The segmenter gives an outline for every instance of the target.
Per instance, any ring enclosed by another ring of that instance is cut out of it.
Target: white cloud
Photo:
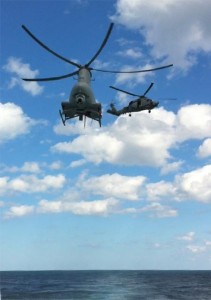
[[[142,212],[150,212],[152,217],[162,218],[171,217],[176,217],[177,215],[177,210],[171,208],[167,206],[161,204],[157,202],[154,202],[150,204],[141,209]]]
[[[0,195],[3,194],[4,194],[4,192],[7,188],[9,177],[0,177]]]
[[[72,187],[63,191],[62,195],[57,199],[53,201],[44,200],[40,201],[39,206],[34,210],[38,213],[56,213],[69,212],[75,214],[97,215],[120,214],[126,214],[139,215],[145,213],[149,214],[152,218],[162,218],[175,217],[179,214],[176,209],[164,204],[158,202],[161,200],[168,200],[168,202],[178,200],[183,201],[188,200],[205,202],[209,202],[211,198],[210,189],[210,180],[211,166],[208,165],[190,172],[175,176],[175,180],[171,182],[162,181],[153,183],[147,183],[146,178],[142,176],[127,176],[116,173],[110,174],[106,174],[96,177],[88,177],[88,172],[83,172],[78,178]],[[27,193],[47,192],[53,189],[64,189],[65,177],[61,174],[57,176],[46,176],[40,179],[34,175],[23,175],[14,179],[7,177],[0,177],[0,190],[2,195],[14,192]],[[177,238],[185,241],[193,241],[195,232],[189,232],[182,236]],[[101,196],[101,200],[95,200],[96,195]],[[146,204],[149,200],[154,202]],[[131,205],[128,207],[128,200]]]
[[[79,159],[81,160],[72,161],[70,164],[70,168],[74,168],[79,167],[85,164],[86,164],[86,160],[84,159]]]
[[[200,147],[199,146],[198,152],[198,156],[202,158],[205,158],[211,156],[211,138],[209,138],[205,140],[204,141]]]
[[[3,165],[5,164],[0,165],[0,172],[3,173],[19,173],[40,173],[44,170],[42,169],[45,168],[52,170],[58,170],[62,168],[62,162],[60,161],[55,161],[51,163],[50,164],[32,161],[25,161],[22,166],[18,167],[19,166],[11,166]]]
[[[146,184],[148,185],[146,187],[148,199],[153,201],[161,199],[163,197],[167,197],[170,199],[168,200],[173,200],[175,197],[175,188],[173,184],[168,182],[162,181],[159,182]]]
[[[185,247],[190,251],[195,254],[204,252],[205,250],[206,252],[206,247],[205,246],[195,245],[189,245]]]
[[[178,162],[169,163],[165,165],[163,165],[165,166],[161,168],[161,174],[163,175],[167,174],[171,172],[174,172],[179,170],[183,163],[183,161],[176,161]]]
[[[38,210],[42,213],[49,213],[70,212],[77,215],[102,215],[104,216],[111,212],[118,203],[118,201],[114,199],[110,198],[108,199],[102,200],[88,201],[70,202],[54,201],[50,201],[44,200],[40,201]]]
[[[210,17],[211,3],[209,0],[205,0],[202,5],[200,0],[189,0],[188,2],[184,0],[176,1],[178,0],[149,1],[147,0],[118,0],[116,6],[116,13],[112,18],[114,22],[124,25],[129,28],[134,29],[138,29],[145,39],[147,44],[151,46],[152,48],[151,52],[152,56],[158,59],[164,58],[168,58],[168,61],[172,61],[178,67],[186,70],[196,63],[196,56],[199,51],[203,51],[205,53],[209,53],[211,50],[211,38]]]
[[[21,171],[26,172],[34,173],[38,173],[41,172],[40,168],[38,163],[34,162],[25,162],[22,168],[21,167]]]
[[[56,161],[52,163],[48,166],[49,168],[49,169],[53,170],[57,170],[61,169],[62,165],[62,162],[60,161]]]
[[[116,75],[115,85],[116,84],[128,84],[126,85],[131,87],[131,88],[138,84],[143,83],[146,81],[146,76],[147,78],[151,77],[150,78],[154,76],[154,72],[145,72],[141,73],[120,73]],[[135,66],[125,66],[120,70],[123,71],[127,71],[125,72],[136,70],[147,70],[156,67],[150,64],[146,64],[146,65],[142,66],[144,65],[133,67]]]
[[[13,179],[9,179],[9,177],[0,177],[0,184],[1,190],[0,192],[2,195],[15,192],[26,193],[32,193],[45,192],[49,190],[55,189],[59,189],[63,187],[66,180],[64,176],[65,175],[60,174],[55,176],[49,175],[48,175],[42,178],[39,178],[34,175],[22,175]]]
[[[115,173],[113,174],[107,174],[100,176],[96,177],[92,177],[88,179],[84,178],[83,181],[78,181],[78,187],[82,189],[86,192],[91,192],[97,195],[101,195],[105,197],[109,197],[120,198],[130,200],[138,200],[140,196],[142,186],[146,178],[142,176],[132,176],[134,177],[120,175],[120,174]]]
[[[211,135],[211,105],[207,104],[195,104],[191,105],[185,106],[179,110],[177,118],[177,131],[176,129],[177,137],[177,141],[181,141],[189,139],[202,139],[206,137],[210,137]]]
[[[163,174],[172,171],[176,170],[181,166],[182,162],[172,160],[170,150],[184,142],[190,139],[203,139],[211,135],[211,105],[200,104],[202,105],[188,105],[180,109],[177,114],[167,111],[163,108],[154,109],[150,115],[146,112],[134,113],[131,118],[125,115],[118,118],[112,125],[96,130],[89,130],[85,132],[68,142],[62,142],[55,145],[51,148],[53,151],[61,153],[75,153],[80,154],[88,161],[96,163],[107,162],[112,164],[127,165],[146,165],[156,167],[160,167]]]
[[[95,133],[87,135],[83,135],[78,137],[71,142],[65,142],[59,143],[52,147],[52,150],[57,152],[74,153],[81,153],[86,159],[95,163],[99,163],[103,161],[103,160],[108,161],[115,161],[118,155],[121,148],[121,142],[109,135],[110,133],[106,132],[101,134]],[[105,145],[109,145],[109,147],[105,147]]]
[[[141,207],[135,207],[119,208],[116,212],[116,213],[121,214],[126,214],[139,215],[144,213],[148,213],[151,218],[168,218],[177,217],[178,214],[177,210],[170,207],[166,205],[162,205],[162,204],[157,202],[153,202],[153,203],[146,205],[140,208]]]
[[[175,183],[177,187],[178,190],[182,192],[182,197],[207,203],[211,203],[211,188],[210,190],[211,184],[211,165],[207,165],[203,167],[195,170],[176,177],[176,179]]]
[[[206,203],[210,203],[211,199],[211,188],[210,190],[211,183],[211,165],[206,165],[201,168],[196,169],[190,172],[186,172],[186,173],[175,176],[174,182],[168,182],[162,181],[154,183],[150,183],[146,185],[147,195],[150,200],[155,200],[166,199],[180,201],[189,200],[193,200]]]
[[[84,123],[82,122],[77,122],[79,121],[75,119],[68,123],[64,126],[61,121],[59,123],[55,125],[53,129],[56,134],[61,135],[69,136],[81,134],[84,135],[84,134],[88,134],[94,131],[99,131],[99,124],[98,126],[97,122],[90,122],[87,120],[85,129],[84,127]]]
[[[193,241],[193,240],[195,236],[195,232],[188,232],[188,233],[182,236],[177,237],[178,240],[189,241],[187,242]]]
[[[0,116],[1,114],[0,123],[0,143],[3,142],[13,139],[20,135],[27,134],[30,130],[30,128],[36,124],[38,123],[26,115],[24,113],[21,107],[20,107],[13,103],[0,103]]]
[[[134,59],[137,59],[141,57],[142,57],[143,54],[142,53],[139,49],[138,49],[131,48],[127,49],[123,51],[120,51],[116,54],[127,57]]]
[[[52,150],[57,152],[74,153],[81,153],[86,160],[96,163],[106,162],[127,165],[150,165],[161,166],[169,157],[168,148],[172,142],[172,138],[170,134],[169,129],[165,124],[165,120],[163,123],[157,124],[157,121],[152,120],[147,114],[142,114],[141,119],[139,114],[134,114],[133,118],[129,119],[124,117],[119,118],[111,127],[105,127],[101,130],[97,132],[91,132],[86,135],[81,135],[70,142],[59,143],[52,147]],[[163,134],[167,137],[164,141]],[[159,133],[159,125],[162,127]]]
[[[21,87],[24,90],[34,96],[41,94],[43,91],[43,87],[42,87],[36,82],[27,82],[22,80],[21,78],[34,78],[39,74],[38,70],[32,71],[29,64],[24,64],[21,60],[21,59],[13,57],[10,57],[7,62],[7,64],[2,68],[6,71],[15,75],[16,76],[12,78],[10,82],[9,87],[12,88],[17,85]]]
[[[30,214],[34,212],[34,206],[30,205],[21,205],[19,206],[14,206],[10,207],[9,211],[6,212],[4,216],[5,219],[8,219],[16,217],[22,217],[26,215]]]
[[[156,248],[160,248],[161,246],[161,244],[159,243],[154,243],[154,247]]]
[[[211,246],[211,241],[205,241],[205,245],[209,247]]]

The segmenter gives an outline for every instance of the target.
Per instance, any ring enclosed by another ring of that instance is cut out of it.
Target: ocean
[[[49,299],[55,300],[59,299],[68,300],[75,300],[79,299],[88,300],[156,300],[165,300],[169,299],[180,300],[186,299],[195,300],[211,300],[211,271],[5,271],[0,273],[1,293],[1,300],[12,299],[24,299],[28,300],[33,299],[40,299],[44,300]]]

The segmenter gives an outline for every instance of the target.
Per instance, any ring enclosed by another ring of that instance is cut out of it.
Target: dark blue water
[[[186,299],[197,300],[211,300],[211,271],[43,271],[29,272],[17,271],[15,272],[1,272],[1,299],[24,299],[28,300],[33,299],[74,299],[82,299],[87,300],[91,299],[100,300],[139,300],[143,299],[148,300]]]

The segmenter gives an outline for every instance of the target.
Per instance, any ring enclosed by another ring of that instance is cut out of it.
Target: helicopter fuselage
[[[144,96],[143,96],[139,98],[130,102],[128,106],[123,108],[123,109],[127,110],[127,112],[133,112],[144,110],[149,110],[149,112],[154,108],[158,106],[159,103],[152,100]]]
[[[91,73],[88,68],[82,66],[78,73],[78,81],[73,87],[70,94],[69,98],[69,102],[62,102],[62,113],[60,110],[60,114],[64,125],[66,120],[77,117],[82,121],[84,116],[92,119],[98,121],[101,127],[101,123],[102,113],[101,104],[96,102],[90,83],[91,79]]]
[[[96,103],[94,95],[90,85],[91,78],[91,74],[90,71],[85,68],[83,68],[79,70],[78,78],[78,82],[74,85],[72,89],[69,97],[69,101],[71,104],[85,107],[88,105],[95,103]]]
[[[115,104],[111,104],[111,109],[108,109],[107,112],[114,115],[119,116],[123,114],[129,113],[129,115],[130,117],[132,112],[137,112],[141,111],[146,110],[150,113],[152,109],[158,106],[159,102],[156,102],[144,96],[142,96],[138,98],[138,99],[130,101],[129,105],[122,108],[123,109],[117,110],[114,105]]]

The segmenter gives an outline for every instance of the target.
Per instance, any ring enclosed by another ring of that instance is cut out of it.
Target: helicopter
[[[154,84],[153,82],[152,82],[147,89],[143,95],[138,95],[112,86],[109,87],[111,88],[129,95],[133,96],[138,97],[137,99],[130,101],[128,106],[121,108],[123,109],[118,110],[116,109],[114,104],[112,102],[110,105],[111,108],[106,111],[112,115],[119,116],[123,114],[129,113],[130,118],[132,112],[137,112],[145,110],[148,110],[149,114],[150,113],[152,112],[150,111],[159,105],[159,102],[149,99],[146,95],[150,90]]]
[[[49,52],[58,58],[72,65],[78,69],[74,71],[65,75],[43,78],[22,78],[22,80],[27,81],[35,81],[39,82],[59,80],[63,79],[77,75],[77,83],[73,86],[69,97],[69,101],[63,102],[62,101],[61,106],[62,110],[59,110],[60,116],[64,126],[67,120],[72,119],[78,117],[80,121],[84,121],[84,127],[85,125],[86,117],[87,117],[98,122],[101,128],[102,111],[102,107],[100,102],[99,104],[96,100],[90,84],[91,79],[92,75],[91,71],[105,72],[110,73],[136,73],[153,71],[162,69],[167,68],[173,66],[173,64],[163,66],[145,70],[125,71],[120,71],[97,69],[90,66],[96,59],[99,55],[105,46],[113,29],[114,23],[111,22],[103,41],[98,50],[94,55],[87,63],[83,65],[76,62],[70,60],[57,53],[51,49],[41,41],[24,25],[22,25],[23,30],[35,41],[42,47]]]

